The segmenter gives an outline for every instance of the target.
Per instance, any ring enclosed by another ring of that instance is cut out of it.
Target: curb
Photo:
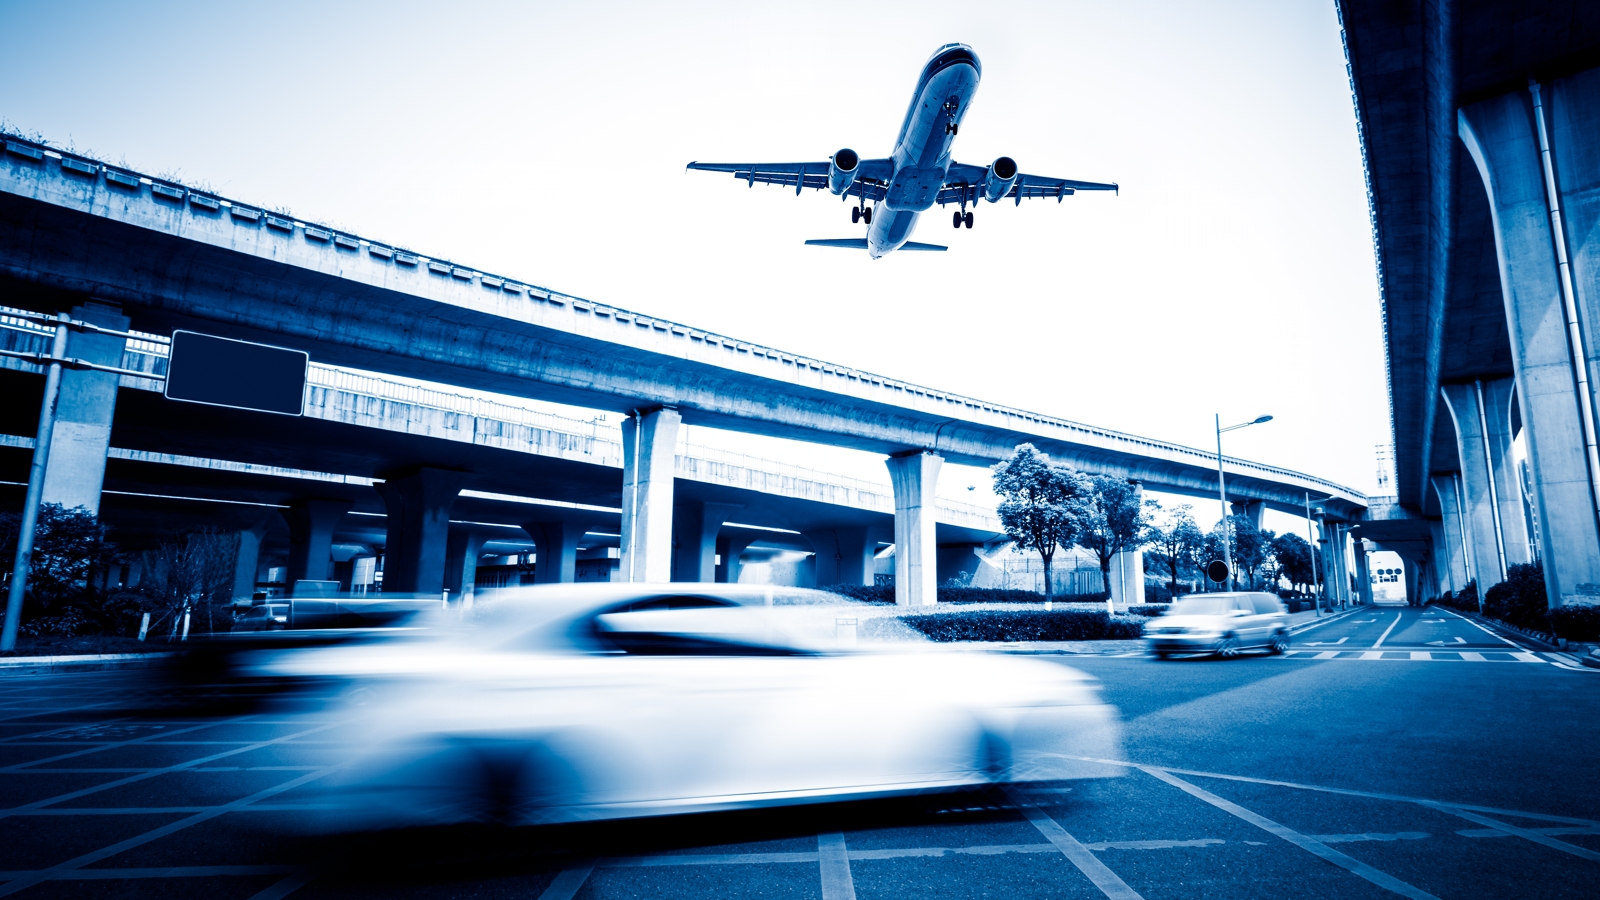
[[[1289,631],[1291,636],[1321,625],[1326,624],[1370,608],[1361,606],[1355,606],[1351,608],[1292,627]]]
[[[1579,659],[1580,663],[1585,666],[1592,668],[1600,669],[1600,647]]]
[[[148,667],[179,654],[164,652],[160,653],[22,657],[0,659],[0,678],[18,676],[100,671],[104,670]]]
[[[1560,647],[1552,642],[1548,633],[1543,634],[1496,620],[1486,618],[1476,613],[1460,611],[1444,607],[1454,613],[1476,622],[1486,628],[1513,633],[1538,645],[1538,649],[1554,652],[1560,652]]]

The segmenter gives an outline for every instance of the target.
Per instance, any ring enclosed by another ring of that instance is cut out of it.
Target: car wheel
[[[1220,658],[1232,658],[1237,656],[1240,651],[1240,645],[1238,639],[1235,635],[1229,634],[1220,639],[1215,649],[1215,655]]]
[[[1270,647],[1272,654],[1279,655],[1285,654],[1289,649],[1290,645],[1290,639],[1287,632],[1278,632],[1273,636]]]
[[[1163,651],[1159,650],[1154,653],[1157,660],[1166,660],[1170,658],[1171,654],[1169,651]]]

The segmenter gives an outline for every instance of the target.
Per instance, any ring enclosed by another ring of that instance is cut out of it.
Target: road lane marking
[[[1600,828],[1600,821],[1572,817],[1434,800],[1401,795],[1337,788],[1174,767],[1155,766],[1128,761],[1064,754],[1062,758],[1140,769],[1157,769],[1174,774],[1234,781],[1326,793],[1465,810],[1492,815],[1501,815]]]
[[[1374,650],[1363,652],[1359,659],[1365,660],[1382,659],[1383,657],[1383,652]]]
[[[1290,631],[1291,635],[1296,635],[1355,614],[1355,610],[1352,610],[1340,613],[1331,613],[1329,617],[1314,621],[1309,624],[1298,625],[1291,627]]]
[[[1323,642],[1307,642],[1304,646],[1334,646],[1343,644],[1349,640],[1348,635],[1335,641]]]
[[[1461,615],[1451,610],[1443,610],[1456,618],[1468,623],[1490,635],[1500,641],[1515,647],[1519,650],[1525,649],[1520,645],[1491,630],[1474,620]]]
[[[1403,613],[1397,612],[1396,620],[1388,627],[1374,644],[1374,649],[1381,647],[1384,641],[1399,623],[1403,617]]]
[[[1419,661],[1429,661],[1433,659],[1432,654],[1426,651],[1410,651],[1409,656],[1410,660]]]
[[[1104,895],[1112,900],[1143,900],[1142,896],[1136,892],[1045,812],[1032,804],[1021,792],[1008,787],[1006,791],[1017,808],[1034,826],[1045,837],[1097,887]]]
[[[596,865],[596,860],[586,860],[562,870],[540,895],[538,900],[572,900],[591,874]]]
[[[1434,804],[1424,804],[1483,826],[1487,826],[1547,847],[1592,861],[1600,861],[1600,853],[1559,840],[1535,830],[1519,827],[1467,811]]]
[[[1519,661],[1525,662],[1546,663],[1547,661],[1542,659],[1532,652],[1521,651],[1510,654]]]
[[[1370,833],[1348,834],[1313,835],[1307,837],[1325,844],[1334,843],[1361,842],[1373,841],[1390,842],[1401,840],[1420,840],[1430,837],[1430,833],[1420,832],[1400,832],[1396,833]]]
[[[820,871],[822,900],[855,900],[856,896],[853,884],[845,838],[841,832],[818,834],[818,859]]]
[[[1479,662],[1486,661],[1484,656],[1481,653],[1469,651],[1458,651],[1463,660],[1470,661],[1475,661]]]
[[[1465,644],[1468,642],[1460,636],[1456,636],[1449,640],[1440,640],[1424,642],[1431,646],[1442,646],[1454,644]]]
[[[1413,886],[1334,849],[1325,844],[1248,810],[1160,769],[1145,767],[1138,767],[1143,771],[1215,807],[1231,814],[1387,890],[1415,900],[1440,900],[1436,896]]]
[[[1315,655],[1312,659],[1331,659],[1339,657],[1339,651],[1333,651],[1323,651]]]

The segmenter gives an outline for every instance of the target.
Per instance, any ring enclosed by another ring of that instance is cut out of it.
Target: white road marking
[[[1486,661],[1484,656],[1481,653],[1469,651],[1458,651],[1463,660],[1470,661],[1477,661],[1479,662]]]
[[[845,838],[841,832],[818,834],[818,859],[820,868],[822,900],[856,900]]]
[[[1577,826],[1551,827],[1532,829],[1527,830],[1547,835],[1600,835],[1600,828]],[[1498,828],[1479,828],[1477,829],[1463,829],[1456,832],[1460,836],[1471,838],[1493,838],[1510,837],[1515,836]]]
[[[1366,651],[1362,653],[1360,659],[1364,660],[1383,659],[1383,652],[1374,650],[1375,651]]]
[[[1297,832],[1248,810],[1160,769],[1139,767],[1143,771],[1215,807],[1231,814],[1387,890],[1415,900],[1440,900],[1435,896],[1331,848],[1327,844]]]
[[[1470,624],[1497,639],[1520,650],[1524,648],[1520,645],[1485,627],[1479,623],[1473,620],[1449,610],[1444,610],[1445,612]]]
[[[1510,654],[1521,662],[1531,662],[1542,663],[1547,662],[1535,654],[1527,651],[1521,651]]]
[[[1323,651],[1315,655],[1312,659],[1332,659],[1338,657],[1340,651],[1333,651]]]
[[[1410,651],[1409,658],[1414,661],[1428,661],[1433,659],[1431,652],[1421,651]]]
[[[1430,833],[1418,832],[1400,832],[1396,833],[1372,833],[1317,835],[1308,836],[1323,843],[1335,843],[1377,841],[1390,842],[1400,840],[1418,840],[1430,837]]]
[[[539,896],[538,900],[572,900],[591,874],[597,863],[593,860],[588,860],[574,865],[561,871],[544,891]]]
[[[1383,633],[1377,641],[1373,644],[1374,649],[1380,648],[1384,641],[1399,623],[1403,617],[1403,613],[1397,612],[1397,616],[1395,620]]]
[[[1600,853],[1575,845],[1561,841],[1535,830],[1527,829],[1459,809],[1437,805],[1433,808],[1450,813],[1478,824],[1497,829],[1538,844],[1592,861],[1600,861]]]
[[[1009,788],[1007,792],[1018,809],[1034,826],[1049,841],[1111,900],[1143,900],[1142,896],[1132,889],[1044,811],[1033,805],[1018,791]]]
[[[1341,638],[1336,641],[1324,642],[1307,642],[1304,646],[1334,646],[1343,644],[1350,639],[1346,636]]]
[[[1435,645],[1440,646],[1460,644],[1467,644],[1466,640],[1458,635],[1448,640],[1427,641],[1426,644],[1431,646]]]

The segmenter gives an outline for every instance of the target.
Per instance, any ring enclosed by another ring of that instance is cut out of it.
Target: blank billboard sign
[[[302,415],[309,358],[307,352],[179,330],[172,334],[165,393],[168,399],[297,416]]]

